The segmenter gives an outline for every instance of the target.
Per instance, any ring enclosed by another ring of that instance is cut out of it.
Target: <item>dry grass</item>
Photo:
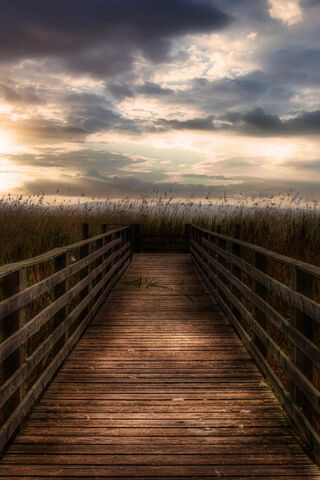
[[[233,235],[237,224],[241,225],[243,239],[296,258],[320,265],[319,251],[320,241],[320,207],[317,201],[308,200],[297,195],[283,195],[276,197],[250,197],[238,196],[199,200],[185,200],[170,198],[165,194],[137,199],[107,200],[84,199],[74,200],[56,200],[49,203],[46,197],[15,197],[8,195],[0,198],[0,232],[1,236],[0,265],[31,257],[53,248],[71,243],[79,239],[81,235],[81,222],[88,222],[92,225],[91,234],[96,233],[99,223],[118,224],[139,223],[143,233],[182,233],[186,223],[193,223],[214,230],[220,225],[223,233]]]

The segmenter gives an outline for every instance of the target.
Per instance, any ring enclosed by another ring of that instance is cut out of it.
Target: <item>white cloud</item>
[[[298,23],[302,21],[303,12],[299,2],[299,0],[268,0],[269,6],[270,6],[269,11],[271,17],[277,19],[282,20],[282,22],[288,25],[293,25]]]
[[[257,37],[257,33],[255,32],[251,32],[251,33],[247,35],[247,39],[251,40],[255,40]]]

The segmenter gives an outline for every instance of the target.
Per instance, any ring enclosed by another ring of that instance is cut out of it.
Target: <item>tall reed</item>
[[[142,196],[137,199],[124,198],[119,200],[105,199],[61,199],[49,200],[44,196],[18,196],[6,195],[0,198],[0,265],[31,257],[53,248],[68,244],[81,238],[81,222],[90,222],[92,235],[97,232],[100,223],[116,224],[140,223],[142,233],[182,233],[186,223],[194,223],[203,227],[214,230],[220,225],[223,233],[234,235],[237,223],[241,226],[241,235],[244,240],[320,266],[320,207],[317,201],[307,199],[297,195],[290,195],[245,197],[241,195],[211,199],[184,199],[174,198],[165,193],[151,196]]]

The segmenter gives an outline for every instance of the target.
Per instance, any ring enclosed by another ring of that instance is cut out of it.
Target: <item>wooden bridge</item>
[[[134,253],[135,234],[132,225],[109,231],[104,228],[102,234],[23,262],[0,267],[2,300],[0,304],[1,334],[0,352],[1,370],[0,402],[2,418],[0,445],[4,452],[0,467],[0,479],[102,479],[131,478],[208,479],[212,478],[291,479],[320,479],[319,458],[319,369],[320,365],[319,334],[320,311],[319,296],[320,269],[224,235],[189,226],[185,233],[190,253]]]

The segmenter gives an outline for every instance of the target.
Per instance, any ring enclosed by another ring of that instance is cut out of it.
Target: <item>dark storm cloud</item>
[[[286,120],[282,120],[279,116],[265,112],[262,108],[257,108],[244,113],[240,112],[229,112],[222,116],[216,118],[212,115],[207,117],[198,117],[184,121],[176,119],[171,120],[159,119],[155,124],[155,128],[166,130],[174,129],[179,130],[218,131],[227,131],[256,136],[286,136],[309,135],[315,135],[320,133],[320,110],[308,112],[302,112],[290,119]]]
[[[249,22],[252,27],[255,22],[261,24],[261,22],[272,22],[269,15],[268,10],[268,5],[267,1],[247,0],[215,0],[215,5],[219,8],[223,9],[227,13],[228,13],[236,17],[238,21],[243,19],[242,23],[248,24]]]
[[[308,112],[302,112],[293,118],[288,120],[282,120],[277,116],[266,113],[261,107],[240,116],[239,122],[240,131],[245,133],[270,136],[311,135],[320,134],[320,110]]]
[[[160,127],[160,130],[163,129],[166,131],[171,129],[178,130],[193,130],[212,131],[217,129],[214,123],[214,116],[212,115],[210,116],[201,118],[201,117],[197,118],[193,118],[188,120],[183,121],[176,119],[171,120],[161,119],[156,123],[156,127]]]
[[[214,112],[223,112],[236,106],[247,110],[258,103],[262,104],[267,103],[280,110],[293,95],[293,91],[292,87],[282,84],[277,77],[259,70],[256,70],[245,75],[240,75],[234,78],[227,77],[216,80],[208,80],[205,78],[197,78],[193,79],[185,90],[181,91],[171,91],[167,92],[167,89],[162,89],[163,99],[167,103],[185,106],[191,105],[197,108],[201,111],[209,113]],[[153,86],[154,96],[160,97],[160,86]],[[133,90],[130,91],[132,96]],[[136,93],[140,93],[138,89]]]
[[[278,50],[267,56],[264,60],[266,69],[281,82],[289,87],[290,86],[310,85],[310,86],[319,84],[320,78],[320,49],[298,45],[294,45],[287,48]]]
[[[10,86],[9,82],[6,83],[0,83],[0,98],[5,101],[13,105],[34,104],[41,104],[46,102],[38,93],[36,89],[32,86],[27,86],[27,87],[12,85],[12,81]]]
[[[73,92],[71,93],[67,93],[61,97],[62,103],[69,105],[73,108],[78,105],[82,106],[85,105],[89,106],[94,105],[101,105],[108,104],[106,98],[102,95],[96,95],[98,94],[83,92],[85,93]]]
[[[139,123],[125,118],[109,109],[98,104],[96,105],[87,105],[79,106],[71,110],[67,118],[67,123],[74,128],[78,128],[88,134],[96,133],[101,131],[110,130],[135,132],[139,132]]]
[[[205,196],[209,192],[214,193],[223,192],[224,188],[214,187],[210,187],[200,184],[181,184],[174,182],[161,182],[160,184],[156,178],[150,178],[150,180],[145,181],[133,175],[122,177],[115,176],[113,177],[102,176],[97,172],[90,172],[95,174],[93,177],[89,176],[74,177],[69,175],[61,175],[58,179],[43,181],[45,180],[36,180],[29,182],[24,185],[24,189],[29,193],[34,194],[56,194],[58,189],[61,195],[66,194],[76,196],[84,195],[89,196],[91,195],[105,197],[117,197],[122,196],[139,197],[143,194],[152,194],[154,191],[171,193],[185,197],[192,196]]]
[[[29,165],[33,167],[46,167],[65,168],[69,170],[85,172],[91,171],[100,172],[104,175],[116,175],[122,168],[138,164],[141,160],[138,158],[133,159],[124,155],[90,149],[83,149],[81,150],[63,153],[55,152],[35,155],[31,154],[24,154],[7,156],[8,159],[14,161],[15,164],[20,165]]]
[[[147,82],[142,85],[137,87],[136,90],[137,93],[149,96],[153,96],[157,97],[161,96],[165,96],[173,94],[175,92],[171,89],[167,88],[163,88],[160,86],[154,83],[150,82]]]
[[[57,143],[62,141],[73,142],[84,142],[88,135],[101,132],[109,131],[124,132],[130,134],[137,134],[141,133],[143,126],[137,121],[127,119],[100,104],[93,101],[92,104],[88,103],[81,104],[69,102],[68,107],[64,106],[66,111],[64,120],[56,119],[53,118],[49,119],[39,115],[25,119],[19,119],[14,121],[4,115],[0,116],[0,127],[13,132],[19,142],[31,143]]]
[[[190,178],[195,179],[199,178],[199,179],[218,180],[227,180],[227,178],[223,175],[208,175],[202,174],[204,175],[198,174],[200,175],[195,174],[191,173],[193,174],[183,174],[183,178],[187,178],[186,179]]]
[[[320,5],[320,0],[300,0],[303,7],[312,7]]]
[[[16,138],[19,142],[32,143],[58,143],[62,141],[76,141],[74,142],[82,141],[87,133],[82,126],[67,124],[57,120],[39,117],[26,120],[20,120],[14,121],[0,119],[0,126],[9,130],[13,130]]]
[[[58,189],[60,195],[70,195],[77,196],[84,195],[89,196],[91,195],[105,197],[114,197],[121,196],[140,197],[143,193],[151,194],[156,190],[162,192],[173,192],[177,194],[185,196],[196,195],[200,194],[205,195],[208,191],[208,187],[201,185],[184,185],[170,182],[158,183],[156,179],[151,179],[147,181],[142,180],[136,176],[132,175],[124,177],[107,177],[97,174],[97,172],[90,172],[95,174],[94,178],[87,176],[75,177],[68,175],[61,175],[58,179],[44,181],[43,179],[29,182],[24,185],[24,190],[32,194],[56,194]]]
[[[316,172],[320,172],[320,159],[316,159],[312,160],[292,161],[287,161],[282,164],[283,166],[287,166],[295,168],[301,170],[307,170]]]
[[[255,195],[259,194],[274,195],[280,194],[286,192],[296,192],[298,191],[302,194],[310,194],[319,199],[319,182],[310,182],[283,180],[267,180],[260,178],[243,177],[242,181],[237,184],[230,183],[233,178],[226,178],[224,185],[210,186],[206,186],[201,183],[197,184],[181,184],[174,182],[163,182],[159,183],[152,181],[143,181],[134,176],[129,176],[121,178],[116,176],[112,177],[103,176],[94,171],[94,177],[87,176],[75,177],[68,175],[62,175],[58,178],[53,180],[36,180],[28,182],[24,185],[24,190],[31,194],[40,194],[55,195],[58,189],[60,195],[69,195],[78,196],[82,195],[107,198],[128,196],[131,197],[141,197],[141,194],[152,194],[155,190],[159,192],[165,192],[186,198],[192,196],[196,197],[215,196],[220,196],[226,193],[229,195],[242,193],[248,195]]]
[[[120,84],[109,84],[106,86],[106,90],[110,92],[116,99],[121,101],[122,100],[127,97],[131,98],[135,96],[135,94],[132,88],[127,84],[122,84],[124,83]]]
[[[46,58],[50,57],[63,59],[65,65],[74,70],[101,75],[125,71],[130,68],[133,54],[140,51],[148,58],[155,62],[165,60],[170,48],[170,40],[181,35],[212,31],[224,27],[230,23],[231,17],[213,6],[211,0],[90,0],[54,0],[49,1],[31,0],[12,0],[2,5],[0,21],[0,57],[4,60],[16,60],[26,58]]]

